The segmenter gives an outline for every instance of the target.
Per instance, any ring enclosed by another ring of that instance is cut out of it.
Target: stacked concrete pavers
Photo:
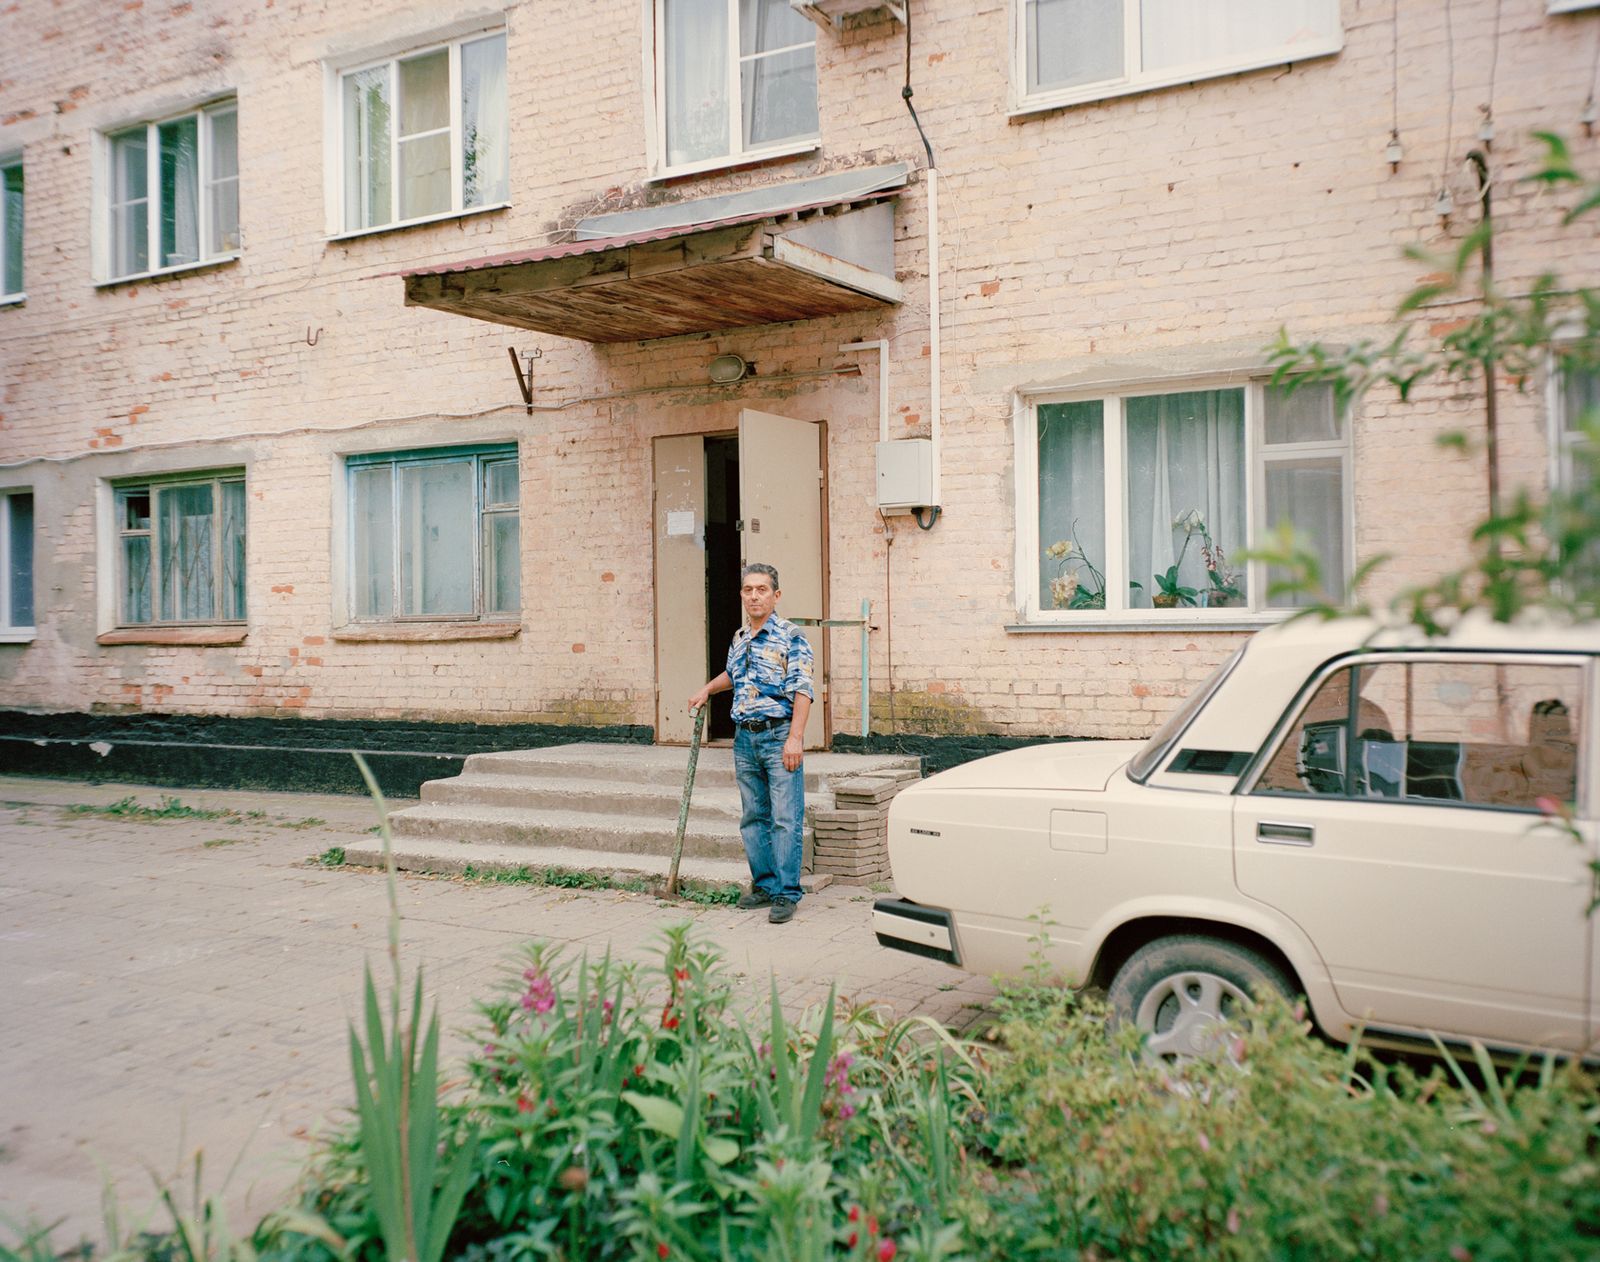
[[[886,840],[886,823],[890,800],[907,785],[921,777],[915,769],[883,769],[836,782],[833,787],[835,803],[832,808],[813,811],[814,847],[813,872],[828,875],[842,884],[867,884],[891,879]]]

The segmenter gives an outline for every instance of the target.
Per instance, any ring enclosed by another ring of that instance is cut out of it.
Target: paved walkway
[[[152,1202],[151,1169],[169,1176],[203,1148],[208,1192],[224,1189],[231,1223],[246,1226],[290,1185],[311,1134],[350,1103],[346,1022],[359,998],[362,959],[383,965],[386,902],[381,874],[307,864],[308,857],[367,836],[377,817],[365,799],[321,795],[161,789],[0,777],[0,1215],[65,1221],[58,1243],[83,1233],[99,1240],[102,1179],[113,1179],[126,1210],[143,1210]],[[772,976],[790,1010],[815,1002],[836,978],[841,993],[959,1025],[969,1024],[993,994],[985,980],[877,946],[870,929],[870,891],[837,885],[807,899],[788,926],[769,926],[760,914],[666,905],[644,894],[468,884],[451,879],[404,876],[400,888],[403,954],[408,967],[421,963],[447,1030],[465,1023],[515,945],[532,936],[641,959],[662,927],[688,918],[721,947],[753,1003],[766,994]],[[164,793],[224,816],[140,821],[68,809],[107,805],[134,793],[142,805],[159,806]]]

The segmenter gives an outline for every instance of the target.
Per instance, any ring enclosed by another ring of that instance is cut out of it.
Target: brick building
[[[847,622],[871,602],[866,663],[857,626],[817,627],[826,684],[811,743],[975,746],[1008,738],[1145,735],[1250,630],[1275,619],[1262,573],[1228,560],[1213,584],[1201,547],[1237,550],[1285,516],[1313,537],[1331,574],[1388,551],[1394,585],[1449,564],[1485,503],[1483,462],[1438,449],[1440,432],[1483,433],[1484,396],[1441,391],[1405,405],[1376,393],[1342,416],[1327,393],[1270,391],[1266,349],[1280,329],[1337,343],[1378,335],[1419,270],[1402,247],[1454,248],[1481,212],[1469,150],[1484,150],[1493,184],[1498,281],[1513,290],[1553,264],[1595,282],[1593,228],[1562,234],[1557,200],[1520,181],[1542,154],[1533,130],[1565,131],[1588,170],[1600,16],[1595,0],[1230,0],[1202,19],[1176,0],[908,0],[607,0],[448,4],[18,0],[0,14],[0,164],[5,190],[0,318],[0,698],[12,766],[164,775],[338,778],[313,751],[349,744],[388,752],[396,784],[466,750],[571,737],[684,740],[683,699],[713,668],[738,612],[730,594],[741,556],[781,565],[787,615]],[[1573,402],[1593,382],[1498,383],[1504,481],[1542,486],[1562,469]],[[1162,581],[1198,594],[1162,608]]]

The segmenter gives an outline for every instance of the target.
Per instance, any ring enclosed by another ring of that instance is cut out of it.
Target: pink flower
[[[886,1238],[880,1242],[876,1254],[878,1262],[891,1262],[898,1252],[898,1248],[893,1238]]]
[[[529,984],[519,1003],[523,1009],[541,1015],[550,1011],[555,1006],[555,993],[553,984],[547,975],[531,968],[524,972],[524,977]]]
[[[1198,1145],[1202,1152],[1209,1152],[1211,1148],[1211,1144],[1208,1137],[1204,1132],[1200,1132],[1197,1136]]]

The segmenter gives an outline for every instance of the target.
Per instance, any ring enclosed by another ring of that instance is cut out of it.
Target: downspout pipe
[[[914,106],[911,79],[911,6],[905,5],[906,46],[906,69],[902,97],[925,148],[926,158],[925,174],[928,192],[927,261],[928,283],[930,383],[930,448],[932,471],[931,504],[915,516],[923,530],[931,529],[941,515],[942,483],[941,431],[941,326],[938,191],[939,173],[934,152]]]
[[[1486,457],[1487,465],[1489,517],[1497,520],[1500,515],[1500,485],[1496,374],[1496,362],[1491,343],[1490,348],[1481,361],[1485,388]],[[1467,160],[1474,168],[1479,182],[1480,226],[1484,229],[1481,250],[1481,293],[1486,308],[1493,299],[1493,224],[1491,200],[1491,187],[1486,156],[1483,151],[1475,149],[1468,153]],[[1491,536],[1491,547],[1498,551],[1498,545]]]

